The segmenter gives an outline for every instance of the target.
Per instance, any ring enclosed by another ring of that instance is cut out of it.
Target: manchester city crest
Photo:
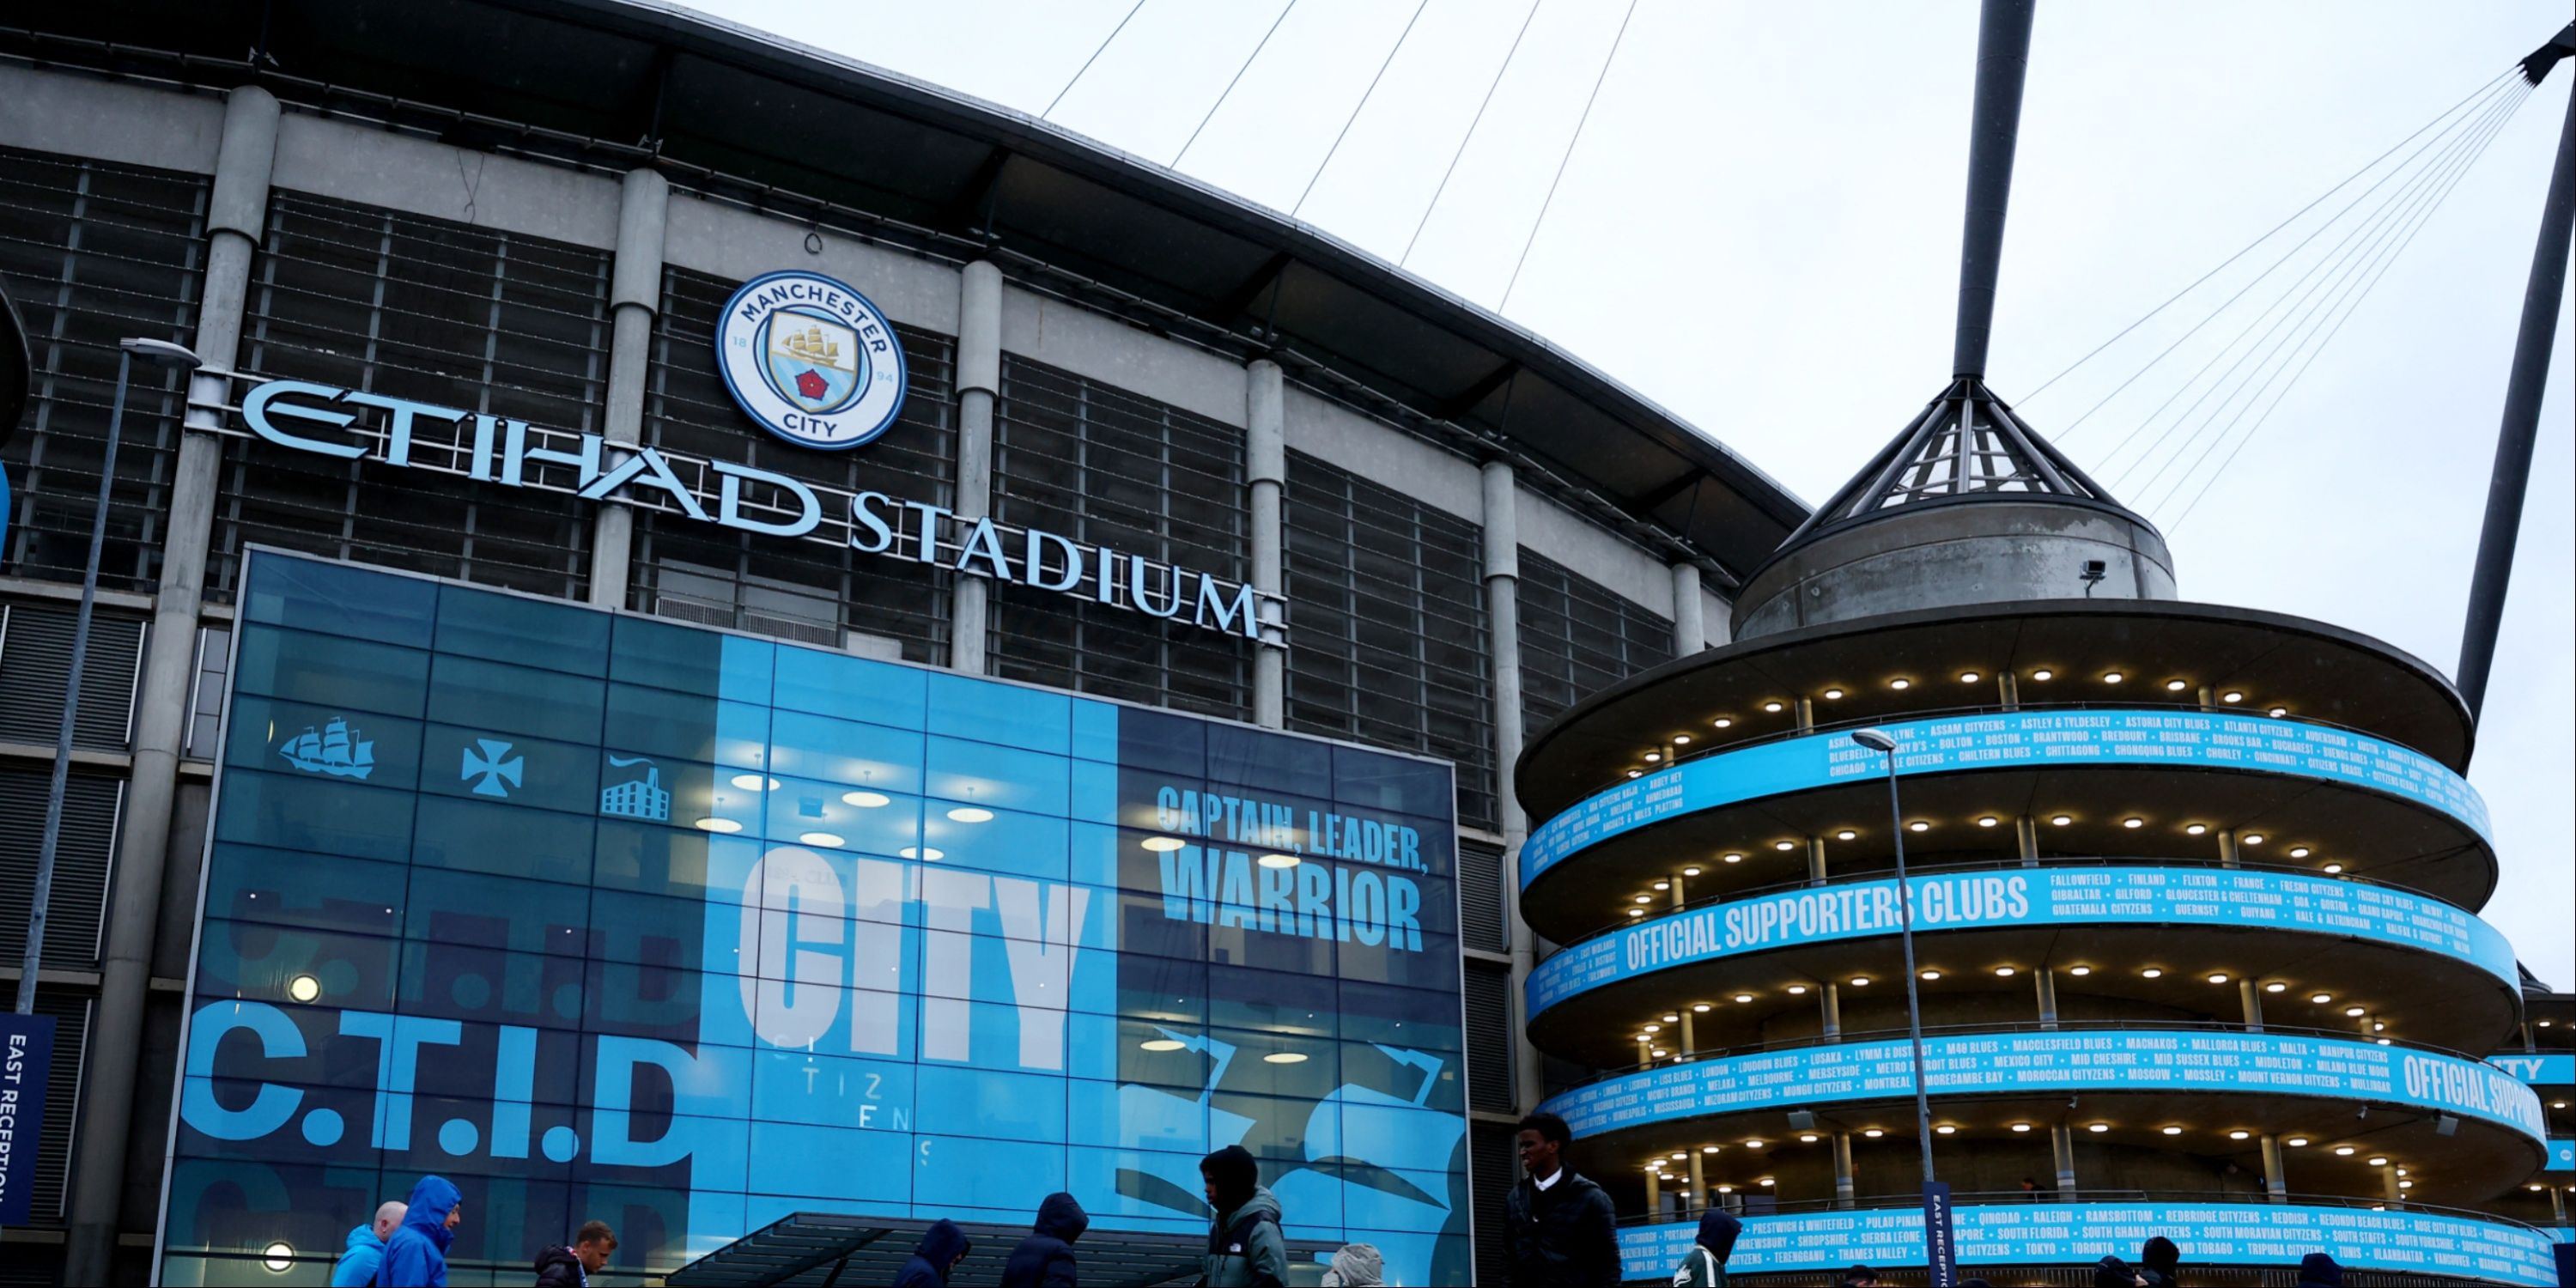
[[[893,424],[905,395],[906,376],[902,350],[891,323],[868,299],[843,282],[812,272],[781,271],[749,280],[725,303],[714,335],[719,367],[734,399],[758,423],[789,442],[822,449],[847,449],[871,441]]]

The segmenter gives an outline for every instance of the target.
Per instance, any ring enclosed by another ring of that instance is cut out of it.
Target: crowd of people
[[[1536,1112],[1521,1120],[1515,1142],[1524,1175],[1511,1188],[1506,1200],[1508,1288],[1615,1288],[1624,1278],[1614,1205],[1599,1185],[1565,1165],[1571,1131],[1559,1116]],[[1280,1288],[1290,1275],[1280,1202],[1259,1180],[1258,1162],[1243,1146],[1230,1145],[1204,1156],[1199,1167],[1212,1217],[1198,1283],[1206,1288]],[[464,1215],[457,1186],[435,1175],[422,1177],[405,1202],[386,1202],[367,1223],[351,1229],[330,1281],[334,1288],[445,1288],[447,1250]],[[1072,1193],[1057,1192],[1042,1200],[1030,1231],[1012,1249],[1001,1272],[1000,1288],[1080,1288],[1080,1260],[1076,1250],[1090,1219]],[[546,1248],[534,1262],[536,1288],[587,1288],[589,1275],[602,1270],[619,1243],[610,1225],[594,1220],[583,1225],[568,1244]],[[1702,1211],[1694,1242],[1670,1276],[1674,1288],[1726,1288],[1729,1260],[1743,1228],[1739,1218],[1721,1209]],[[892,1288],[945,1288],[974,1245],[960,1225],[944,1218],[928,1226]],[[2145,1240],[2134,1263],[2112,1254],[2095,1263],[2095,1288],[2179,1288],[2180,1248],[2159,1235]],[[1372,1245],[1357,1242],[1335,1251],[1322,1280],[1326,1288],[1370,1288],[1384,1283],[1381,1253]],[[2325,1252],[2307,1254],[2297,1272],[2296,1288],[2342,1288],[2342,1268]],[[1875,1270],[1855,1265],[1841,1277],[1841,1288],[1880,1288]],[[1959,1288],[1990,1288],[1985,1279],[1962,1278]]]

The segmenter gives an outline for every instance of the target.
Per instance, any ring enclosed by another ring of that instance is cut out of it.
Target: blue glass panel
[[[236,662],[236,692],[277,697],[329,707],[354,719],[366,712],[417,718],[425,711],[430,654],[406,648],[254,625],[243,626]]]
[[[582,886],[422,867],[411,870],[405,934],[413,939],[570,956],[582,956],[587,946],[589,890]]]
[[[927,730],[933,734],[982,741],[1060,755],[1070,752],[1072,700],[1068,695],[933,671],[927,674]]]
[[[227,771],[216,839],[400,862],[410,857],[414,796],[296,774],[260,773],[235,768]]]
[[[1061,817],[1067,814],[1069,799],[1069,761],[1061,755],[940,736],[929,738],[926,754],[926,795],[945,800],[994,808],[1006,808]]]
[[[320,781],[358,783],[389,790],[408,791],[418,783],[423,726],[417,721],[347,712],[338,708],[244,696],[235,700],[224,757],[226,765],[309,777]]]
[[[1066,1151],[1062,1144],[981,1139],[921,1133],[916,1140],[915,1204],[938,1210],[973,1207],[1001,1213],[1031,1214],[1048,1194],[1064,1189],[1066,1174]]]
[[[942,850],[947,866],[976,869],[1060,882],[1068,877],[1070,840],[1069,824],[1063,818],[931,801],[923,825],[924,843]],[[992,816],[980,821],[957,821],[955,811],[966,810],[970,820],[978,808]]]
[[[388,936],[394,935],[406,890],[406,866],[300,851],[218,844],[210,857],[203,913],[208,918]]]
[[[606,675],[611,616],[574,606],[451,586],[443,588],[438,600],[435,648],[440,651],[596,677]]]
[[[400,974],[393,1008],[408,1016],[447,1018],[460,1021],[557,1029],[581,1028],[584,1016],[584,961],[574,958],[406,940],[401,947]]]
[[[823,1126],[753,1122],[750,1134],[751,1151],[760,1162],[751,1182],[761,1193],[817,1200],[837,1211],[843,1202],[899,1203],[910,1199],[913,1139],[908,1133],[839,1129]]]
[[[254,551],[248,555],[239,613],[243,621],[285,626],[425,649],[430,645],[438,585],[422,580],[387,576],[368,570],[272,552]]]
[[[796,646],[780,649],[774,703],[779,709],[806,712],[840,719],[913,730],[923,728],[928,671]]]
[[[421,734],[422,790],[436,794],[588,815],[598,812],[601,754],[595,745],[568,743],[432,723]]]
[[[766,708],[623,684],[611,684],[600,744],[625,755],[663,757],[751,769],[766,767],[769,712]]]
[[[291,1002],[379,1009],[391,1004],[398,940],[367,934],[283,927],[209,919],[201,926],[197,988],[209,996],[282,1004]]]
[[[752,1117],[777,1122],[821,1124],[860,1128],[873,1132],[905,1132],[914,1118],[914,1064],[896,1059],[846,1056],[764,1048],[753,1057]]]
[[[418,800],[418,827],[413,860],[420,864],[509,875],[524,875],[555,882],[588,884],[594,822],[589,816],[525,809],[463,797],[420,796]]]
[[[1075,698],[1072,702],[1072,718],[1070,754],[1078,758],[1115,765],[1120,754],[1120,717],[1122,708],[1114,704]]]
[[[431,671],[428,713],[432,720],[469,727],[495,736],[519,734],[598,745],[604,687],[600,681],[482,660],[443,655],[434,660]]]
[[[1066,1081],[1062,1076],[1007,1072],[1001,1070],[925,1064],[917,1071],[915,1099],[916,1130],[945,1129],[960,1134],[1015,1140],[1061,1140],[1066,1130]]]
[[[879,792],[920,794],[924,739],[920,733],[782,708],[772,714],[770,765],[774,772],[836,783],[844,789],[871,789]]]

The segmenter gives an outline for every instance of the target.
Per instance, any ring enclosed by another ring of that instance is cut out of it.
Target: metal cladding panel
[[[1509,949],[1503,887],[1503,852],[1499,847],[1462,839],[1459,844],[1460,888],[1462,931],[1465,947],[1500,953]]]
[[[50,747],[57,737],[77,620],[76,610],[58,604],[22,602],[0,606],[0,692],[9,696],[0,711],[0,740]],[[144,622],[94,613],[86,654],[72,746],[81,750],[123,751],[129,743]]]
[[[1512,1026],[1508,1014],[1509,969],[1476,961],[1464,967],[1469,1107],[1480,1111],[1509,1113],[1515,1104],[1511,1079]]]
[[[66,777],[65,807],[48,910],[44,960],[47,969],[92,970],[98,965],[101,928],[124,787],[121,779],[76,771]],[[0,817],[18,823],[0,834],[0,957],[14,968],[23,958],[50,780],[50,770],[29,768],[0,769]],[[58,1037],[56,1051],[67,1050]]]

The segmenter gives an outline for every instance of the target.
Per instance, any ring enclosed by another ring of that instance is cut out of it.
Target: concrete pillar
[[[956,443],[956,495],[951,508],[961,521],[970,522],[990,515],[995,401],[998,395],[1000,351],[1001,272],[992,262],[979,260],[966,265],[961,274],[959,334],[957,348],[958,429]],[[952,579],[952,618],[949,668],[976,676],[985,673],[991,581],[961,574]]]
[[[1514,1044],[1515,1098],[1525,1113],[1536,1105],[1542,1083],[1539,1055],[1526,1036],[1527,980],[1534,961],[1534,936],[1519,911],[1520,854],[1528,832],[1527,818],[1510,785],[1510,774],[1523,748],[1522,682],[1517,625],[1517,521],[1515,472],[1506,461],[1486,462],[1482,475],[1482,562],[1487,609],[1496,758],[1500,773],[1499,810],[1505,842],[1505,884],[1510,893],[1509,926],[1511,969],[1509,990]]]
[[[1662,1215],[1660,1179],[1656,1171],[1648,1170],[1645,1174],[1646,1204],[1649,1219],[1659,1219]]]
[[[159,587],[140,670],[132,759],[101,961],[100,998],[89,1039],[67,1214],[65,1283],[114,1282],[112,1263],[141,1054],[141,1038],[191,680],[221,456],[217,408],[231,401],[228,377],[236,360],[252,259],[263,233],[281,109],[273,96],[257,86],[243,86],[229,95],[208,211],[208,253],[193,347],[206,364],[194,376],[172,487]]]
[[[2039,855],[2037,825],[2036,820],[2026,815],[2015,818],[2015,829],[2017,852],[2022,865],[2026,867],[2037,866]]]
[[[2241,1000],[2245,1024],[2249,1032],[2263,1032],[2264,1022],[2260,991],[2254,980],[2239,980]]]
[[[2059,1025],[2059,1014],[2053,968],[2043,967],[2033,972],[2034,983],[2040,1027],[2044,1030],[2056,1030]]]
[[[1825,845],[1822,837],[1808,837],[1807,842],[1808,882],[1810,886],[1824,886],[1827,882],[1828,872]]]
[[[1669,877],[1670,908],[1681,911],[1686,905],[1684,879],[1678,872]]]
[[[1676,657],[1689,657],[1707,648],[1700,570],[1694,564],[1676,562],[1671,567],[1674,607],[1674,651]]]
[[[2552,1208],[2554,1225],[2565,1226],[2570,1224],[2569,1210],[2564,1193],[2558,1187],[2550,1187],[2548,1191]]]
[[[1256,591],[1266,594],[1282,593],[1284,536],[1282,497],[1285,479],[1284,384],[1282,369],[1264,358],[1250,363],[1247,370],[1247,474],[1250,487],[1252,578]],[[1254,654],[1254,717],[1257,725],[1275,729],[1284,727],[1285,651],[1266,639]]]
[[[1638,1066],[1640,1070],[1652,1069],[1654,1063],[1652,1052],[1652,1041],[1650,1037],[1640,1037],[1638,1044]]]
[[[1832,1160],[1836,1205],[1839,1209],[1853,1207],[1855,1189],[1851,1137],[1849,1131],[1836,1131],[1832,1137]]]
[[[2073,1127],[2061,1122],[2051,1127],[2052,1149],[2056,1171],[2057,1188],[2061,1199],[2071,1201],[2077,1198],[2078,1192],[2073,1150]]]
[[[635,169],[624,175],[612,283],[613,333],[603,430],[606,445],[604,463],[612,467],[629,457],[617,448],[640,443],[646,382],[663,265],[668,202],[668,181],[651,169]],[[611,497],[594,510],[589,603],[599,607],[624,608],[631,575],[634,514],[630,506]]]
[[[1825,983],[1820,986],[1820,1001],[1823,1035],[1828,1038],[1837,1038],[1841,1031],[1839,1007],[1838,986],[1832,983]]]
[[[1703,1161],[1705,1156],[1702,1151],[1694,1150],[1690,1153],[1688,1163],[1690,1190],[1683,1214],[1688,1219],[1694,1208],[1703,1209],[1711,1206],[1711,1197],[1706,1187]]]
[[[1793,699],[1793,710],[1796,728],[1800,733],[1813,731],[1815,725],[1812,699],[1801,696]]]
[[[2261,1139],[2264,1182],[2268,1202],[2283,1203],[2287,1201],[2287,1189],[2283,1148],[2278,1133],[2265,1133]]]
[[[2392,1208],[2402,1205],[2404,1194],[2394,1163],[2377,1169],[2383,1175],[2386,1200]]]
[[[2241,866],[2241,858],[2237,838],[2233,832],[2223,829],[2217,832],[2221,866],[2232,868]]]
[[[2019,708],[2017,677],[2013,671],[2007,669],[1998,672],[1997,677],[2000,702],[2007,711]]]
[[[1693,1013],[1686,1006],[1679,1014],[1679,1044],[1675,1049],[1676,1054],[1686,1056],[1690,1055],[1698,1050],[1697,1046]]]

